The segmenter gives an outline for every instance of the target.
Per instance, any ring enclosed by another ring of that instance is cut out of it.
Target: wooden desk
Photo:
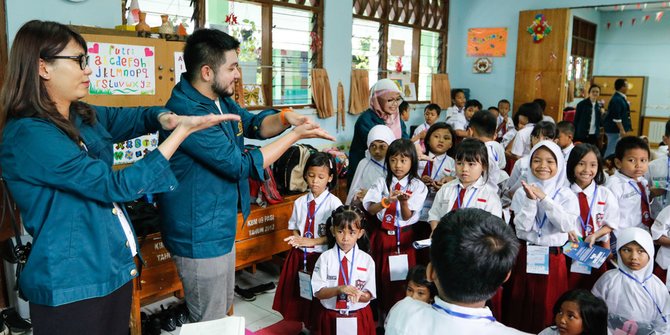
[[[251,212],[246,223],[242,222],[242,213],[238,214],[238,223],[235,241],[236,255],[236,270],[270,259],[275,255],[290,249],[287,243],[282,240],[292,234],[288,229],[288,221],[292,213],[294,201],[301,195],[286,196],[283,202],[263,208],[252,204]],[[142,270],[141,275],[133,280],[133,300],[130,319],[131,335],[141,335],[140,312],[141,306],[161,300],[171,295],[175,295],[180,298],[184,296],[183,288],[170,254],[164,247],[160,233],[153,233],[140,241],[140,251],[146,263]]]

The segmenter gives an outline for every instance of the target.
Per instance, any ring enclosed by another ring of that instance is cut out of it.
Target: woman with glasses
[[[88,66],[87,46],[83,38],[64,25],[54,22],[30,21],[19,30],[12,45],[5,83],[0,94],[0,128],[3,132],[0,147],[0,164],[2,175],[20,210],[26,231],[33,237],[33,247],[19,281],[19,289],[30,303],[30,312],[35,334],[127,334],[132,296],[132,279],[139,274],[134,259],[138,252],[138,244],[125,211],[120,203],[140,198],[144,194],[170,191],[176,186],[176,180],[167,161],[186,137],[193,132],[228,120],[240,120],[236,115],[212,115],[197,117],[177,116],[162,108],[117,108],[94,106],[78,101],[88,94],[91,70]],[[173,131],[158,148],[133,165],[123,170],[112,171],[113,143],[127,140],[162,128]]]
[[[376,125],[387,125],[393,132],[396,139],[403,138],[409,138],[405,123],[400,117],[399,112],[399,106],[402,101],[401,92],[397,85],[389,79],[381,79],[371,88],[370,99],[370,108],[358,116],[355,126],[354,135],[351,144],[349,155],[349,171],[356,171],[357,165],[365,156],[368,132]],[[354,173],[349,173],[347,177],[348,186],[350,186],[353,178]]]

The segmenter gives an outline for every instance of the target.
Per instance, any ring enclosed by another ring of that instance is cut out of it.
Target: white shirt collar
[[[643,182],[646,186],[646,179],[643,177],[639,177],[638,179],[632,178],[622,173],[618,170],[615,172],[615,176],[617,176],[625,181],[629,181],[637,183],[638,182]]]
[[[397,177],[393,176],[391,186],[394,187],[396,183],[400,183],[401,187],[403,188],[407,187],[409,178],[409,174],[402,178],[403,179],[398,180]]]
[[[435,296],[435,304],[443,308],[459,313],[470,315],[481,316],[485,317],[492,316],[491,310],[487,307],[480,308],[476,308],[466,307],[454,304],[449,303],[443,300],[439,296]]]
[[[340,249],[339,248],[339,247],[336,243],[336,247],[338,248],[340,256],[340,263],[345,256],[350,263],[353,259],[353,256],[354,252],[357,248],[357,244],[354,244],[354,246],[349,252],[345,253]]]
[[[478,189],[482,187],[486,184],[486,183],[483,176],[480,176],[476,181],[467,188],[465,189],[472,188]],[[463,184],[461,183],[459,179],[456,179],[460,188],[465,188]]]
[[[330,190],[326,189],[315,199],[313,194],[310,192],[309,192],[307,197],[308,203],[313,200],[315,200],[315,203],[319,204],[325,200],[328,196],[330,192],[328,191]]]
[[[577,194],[583,192],[588,195],[588,194],[592,194],[596,184],[595,181],[592,180],[592,181],[586,188],[582,190],[582,188],[575,183],[572,183],[570,186],[571,190]]]

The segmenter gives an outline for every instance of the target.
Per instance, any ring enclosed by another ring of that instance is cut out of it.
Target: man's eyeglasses
[[[83,70],[88,66],[89,60],[89,56],[87,55],[81,54],[83,55],[75,56],[70,56],[58,55],[49,57],[46,59],[68,59],[75,60],[79,63],[81,70]]]

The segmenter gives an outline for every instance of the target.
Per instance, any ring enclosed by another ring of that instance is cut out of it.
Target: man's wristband
[[[286,120],[285,113],[292,111],[288,108],[282,108],[280,112],[280,119],[283,126],[290,126],[290,123]]]

